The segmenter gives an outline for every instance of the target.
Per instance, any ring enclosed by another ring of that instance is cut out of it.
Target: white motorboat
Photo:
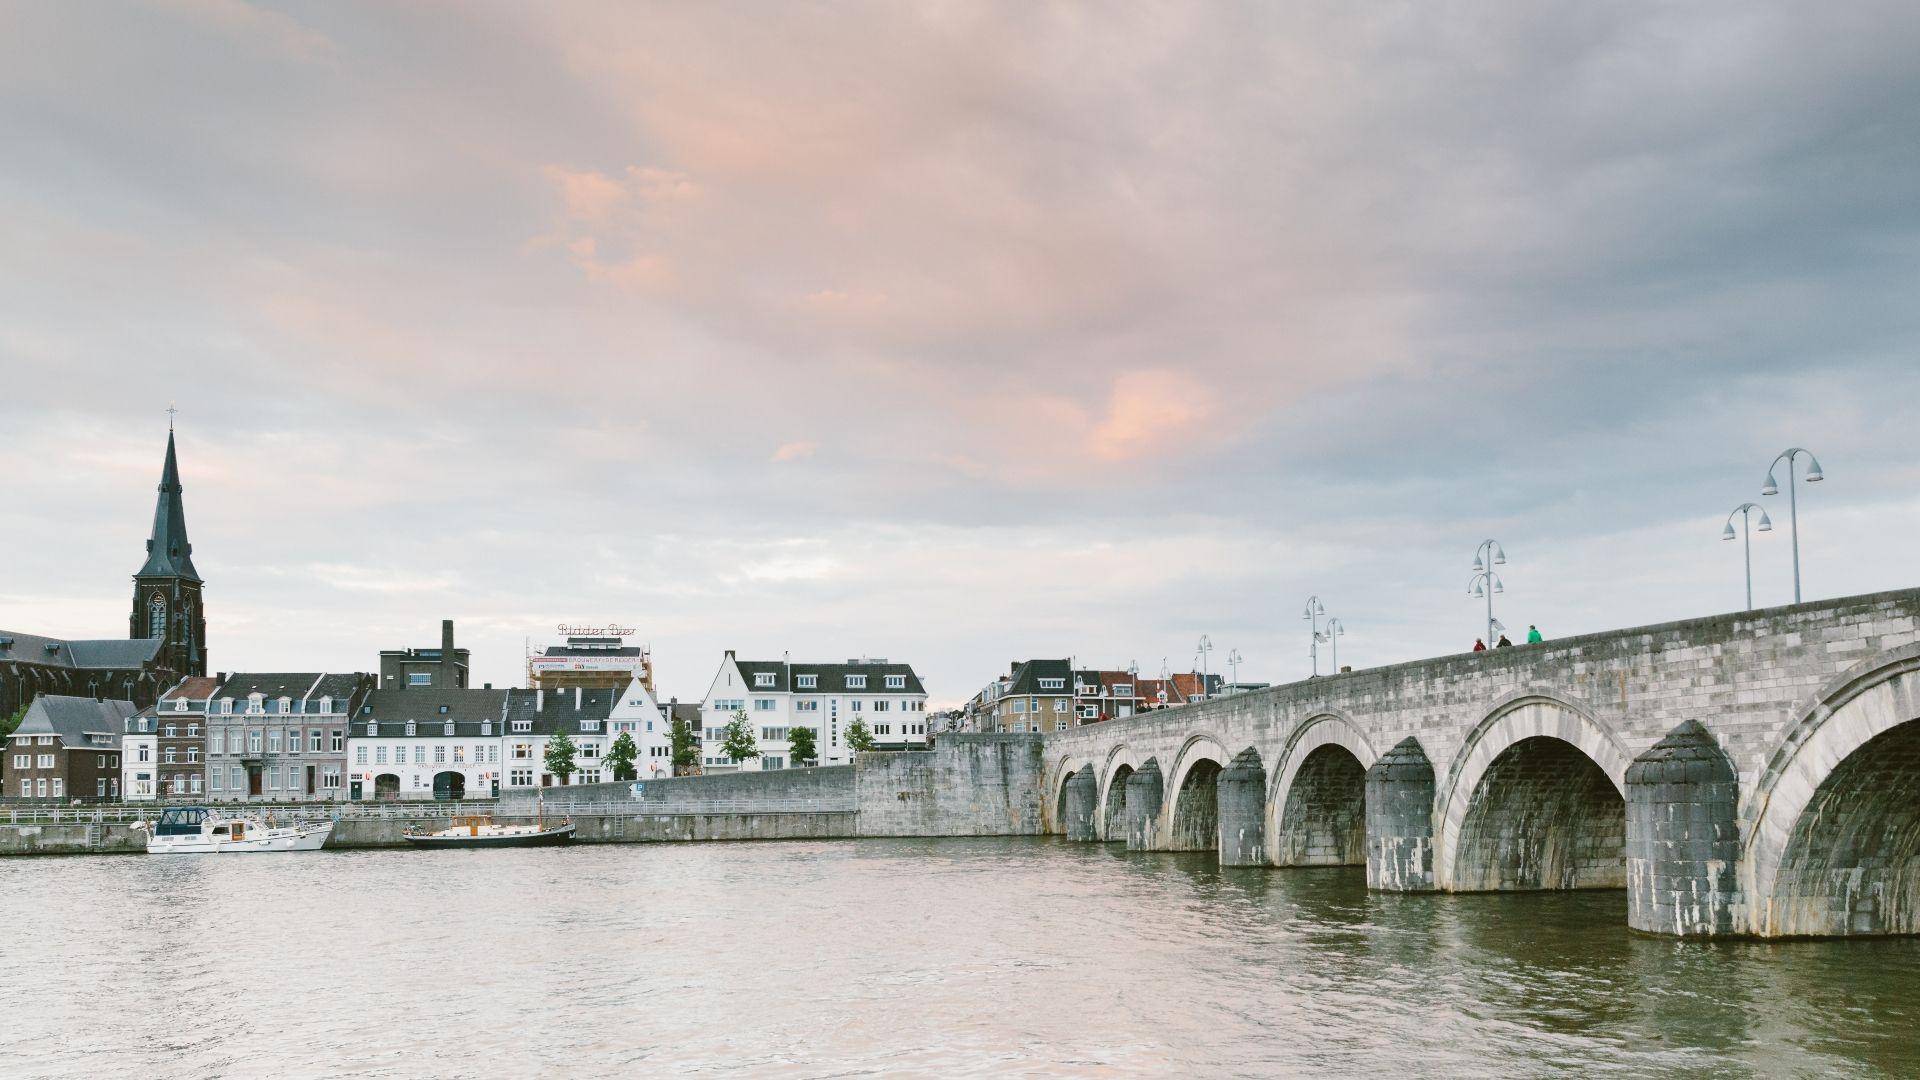
[[[204,807],[178,807],[164,810],[156,824],[142,820],[131,827],[147,834],[147,852],[153,854],[196,854],[319,850],[334,828],[331,821],[270,827],[250,818],[217,813]]]

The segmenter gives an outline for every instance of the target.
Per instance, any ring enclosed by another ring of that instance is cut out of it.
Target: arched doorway
[[[464,797],[465,779],[462,773],[455,771],[443,771],[435,775],[433,783],[434,799],[439,800],[456,800]]]
[[[1170,825],[1167,851],[1215,850],[1218,846],[1218,780],[1222,765],[1210,758],[1199,758],[1189,767],[1176,796]]]
[[[1475,784],[1459,827],[1450,887],[1455,891],[1485,891],[1625,888],[1625,800],[1606,772],[1577,746],[1554,736],[1532,736],[1512,742],[1493,759]]]
[[[374,795],[376,799],[385,800],[398,799],[400,791],[400,779],[397,774],[383,773],[376,776],[375,780]]]
[[[1365,802],[1365,768],[1351,750],[1337,743],[1324,743],[1309,752],[1294,775],[1278,820],[1278,833],[1271,846],[1274,863],[1281,866],[1333,866],[1366,865]]]

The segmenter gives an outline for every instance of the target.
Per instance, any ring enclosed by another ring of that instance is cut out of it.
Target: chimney
[[[578,712],[581,708],[582,688],[576,685],[573,705],[574,711]]]
[[[454,622],[450,619],[442,621],[442,643],[441,648],[442,688],[456,688],[462,685],[458,682],[454,646]]]
[[[544,708],[544,689],[536,689],[536,713],[543,712]]]
[[[492,684],[489,682],[484,684],[484,689],[489,690],[493,689]]]

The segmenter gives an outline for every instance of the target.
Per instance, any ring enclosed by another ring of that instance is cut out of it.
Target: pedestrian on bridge
[[[1483,639],[1477,638],[1472,651],[1477,653],[1487,651],[1487,647]]]
[[[1530,624],[1528,634],[1526,640],[1528,644],[1540,643],[1543,639],[1542,635],[1535,625]]]
[[[1503,632],[1496,643],[1496,648],[1501,648],[1512,647],[1513,644]]]

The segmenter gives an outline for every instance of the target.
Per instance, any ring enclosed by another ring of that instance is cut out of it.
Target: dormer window
[[[515,733],[530,733],[531,729],[531,721],[527,720],[517,720],[511,722],[512,730]]]
[[[438,707],[438,712],[443,715],[448,713],[449,709],[448,705],[442,705]]]
[[[865,689],[867,684],[867,677],[863,674],[850,674],[845,676],[845,689]]]
[[[595,719],[582,719],[580,722],[580,731],[584,733],[589,732],[598,732],[600,729],[600,722]]]
[[[249,696],[248,703],[248,714],[260,714],[264,712],[263,701],[263,696],[257,693]]]
[[[291,703],[291,699],[287,697],[281,697],[278,703],[278,712],[284,715],[292,713]]]
[[[481,736],[491,736],[491,721],[483,721],[481,725]]]
[[[174,706],[175,712],[185,712],[189,710],[189,701],[184,698],[175,700]]]
[[[1114,696],[1121,697],[1132,697],[1134,693],[1132,684],[1116,684],[1113,689]]]
[[[410,720],[406,722],[405,733],[408,736],[413,736],[417,734],[415,721]]]
[[[904,689],[906,685],[906,679],[904,675],[887,675],[885,679],[886,689]],[[1064,684],[1064,680],[1054,680],[1043,680],[1043,686],[1049,681],[1055,684],[1054,688],[1061,688]]]
[[[452,736],[456,734],[455,722],[449,719],[444,725],[444,735],[448,736]]]
[[[235,701],[231,698],[226,698],[222,700],[222,707],[221,711],[226,714],[232,714]]]
[[[817,688],[817,675],[811,674],[802,674],[796,676],[796,686],[800,689],[813,689]]]
[[[365,724],[366,730],[366,735],[370,737],[378,736],[378,723],[375,721],[370,721]]]
[[[333,706],[331,696],[323,696],[320,700],[320,707],[319,711],[324,714],[333,713]]]
[[[767,688],[775,686],[775,674],[768,672],[755,673],[755,680],[754,684],[756,688]]]

